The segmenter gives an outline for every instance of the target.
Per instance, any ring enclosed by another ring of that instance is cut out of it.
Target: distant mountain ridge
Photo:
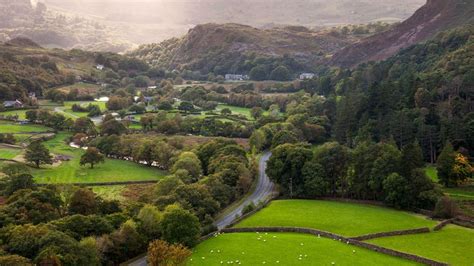
[[[362,62],[383,60],[395,54],[402,49],[414,44],[427,40],[435,36],[438,32],[467,24],[474,24],[474,1],[470,0],[428,0],[426,4],[418,10],[408,19],[391,29],[385,32],[377,34],[347,47],[335,54],[331,61],[331,64],[346,67],[353,67]]]
[[[145,60],[154,66],[171,70],[198,70],[202,73],[214,72],[215,74],[236,73],[246,73],[256,65],[269,63],[262,61],[275,60],[286,61],[281,63],[292,69],[310,69],[327,58],[326,57],[361,38],[351,34],[343,34],[336,30],[327,30],[313,31],[301,26],[291,26],[266,29],[260,29],[249,26],[234,23],[222,24],[209,23],[196,26],[187,33],[184,37],[171,39],[160,43],[143,45],[129,55]]]

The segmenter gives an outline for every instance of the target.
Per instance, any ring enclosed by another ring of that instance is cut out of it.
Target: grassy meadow
[[[279,226],[312,228],[339,234],[348,237],[358,236],[373,233],[417,228],[422,227],[433,227],[437,223],[422,216],[392,209],[377,206],[338,202],[332,201],[306,200],[277,200],[270,203],[270,205],[240,223],[235,227],[260,227],[258,226],[274,227]]]
[[[51,129],[47,127],[40,125],[30,124],[22,125],[14,122],[6,121],[0,121],[0,132],[3,133],[21,134],[22,133],[39,133],[44,132],[51,131]]]
[[[439,231],[423,234],[410,235],[391,237],[379,238],[367,241],[380,246],[389,248],[422,256],[428,258],[443,262],[456,266],[470,266],[474,265],[474,230],[454,225],[449,225]]]
[[[85,152],[80,149],[73,148],[67,145],[64,141],[69,135],[65,133],[60,133],[53,139],[44,143],[54,155],[65,155],[71,157],[71,161],[66,161],[56,166],[44,166],[40,169],[33,169],[32,173],[38,183],[90,183],[109,182],[132,181],[139,181],[158,180],[166,174],[166,173],[157,169],[122,160],[109,159],[107,158],[103,164],[100,164],[91,169],[87,166],[79,166],[80,157]]]
[[[324,238],[317,238],[316,236],[310,235],[287,233],[270,233],[266,234],[262,233],[233,233],[229,234],[222,234],[205,241],[198,245],[188,261],[187,265],[218,265],[227,264],[260,265],[264,264],[273,265],[332,265],[368,265],[419,265],[413,262],[394,257]]]
[[[21,154],[22,150],[20,149],[12,148],[4,146],[0,144],[0,159],[12,159]]]

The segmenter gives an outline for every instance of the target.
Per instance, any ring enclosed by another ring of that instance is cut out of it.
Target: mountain
[[[409,18],[403,22],[389,30],[370,37],[350,46],[335,54],[331,61],[332,64],[347,67],[352,67],[362,62],[383,60],[395,54],[400,50],[409,46],[429,39],[435,36],[435,34],[441,31],[450,29],[461,25],[474,23],[474,1],[470,0],[428,0],[426,4],[418,10]]]
[[[82,49],[100,51],[105,51],[122,52],[133,47],[133,44],[122,37],[117,36],[117,32],[113,27],[109,27],[99,22],[72,14],[50,10],[45,4],[41,3],[34,5],[28,0],[0,0],[0,42],[3,42],[20,37],[27,38],[45,47],[55,48],[56,47],[68,49]]]
[[[284,65],[292,71],[309,71],[323,61],[327,56],[344,47],[375,31],[385,29],[387,24],[372,24],[363,27],[361,36],[353,33],[359,30],[352,28],[343,28],[326,29],[314,31],[301,26],[291,26],[261,29],[239,24],[219,24],[212,23],[195,26],[183,38],[175,38],[156,44],[143,45],[128,55],[148,61],[153,66],[170,70],[184,70],[199,71],[204,74],[212,72],[217,75],[222,75],[228,73],[248,73],[254,67],[258,65]]]

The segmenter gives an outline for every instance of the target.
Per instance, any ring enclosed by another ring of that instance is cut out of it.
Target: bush
[[[256,208],[255,204],[252,201],[251,203],[245,206],[242,211],[242,215],[244,215],[249,213],[255,210]]]
[[[449,198],[449,197],[445,196],[445,197],[440,198],[436,204],[433,217],[438,218],[449,219],[456,216],[458,212],[458,207],[456,203]]]

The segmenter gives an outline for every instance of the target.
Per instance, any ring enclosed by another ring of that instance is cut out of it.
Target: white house
[[[5,101],[3,102],[3,106],[6,108],[21,108],[23,107],[23,103],[21,101],[17,100],[13,101]]]
[[[230,81],[238,81],[249,80],[249,76],[248,75],[232,74],[226,74],[225,76],[225,80]]]
[[[103,70],[104,69],[104,65],[98,64],[97,63],[96,69],[99,70]]]
[[[309,79],[313,79],[315,76],[315,74],[313,73],[302,73],[299,78],[301,80]]]

